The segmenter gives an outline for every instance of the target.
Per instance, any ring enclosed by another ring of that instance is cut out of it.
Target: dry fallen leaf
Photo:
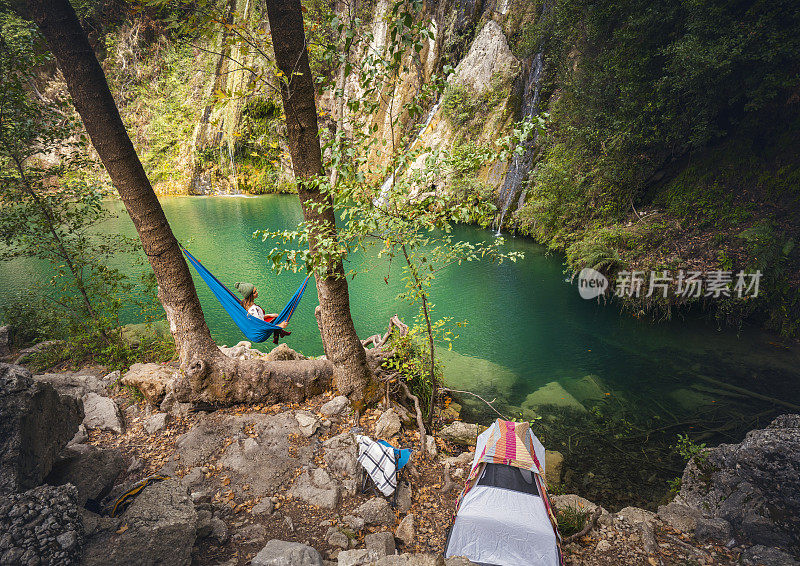
[[[116,531],[117,534],[121,534],[128,530],[129,527],[128,524],[125,524]]]

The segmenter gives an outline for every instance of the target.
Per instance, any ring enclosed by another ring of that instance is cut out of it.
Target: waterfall
[[[398,172],[397,170],[393,170],[388,176],[383,183],[380,190],[380,195],[372,202],[375,206],[379,207],[384,205],[389,192],[394,184],[395,176]],[[409,146],[407,150],[411,152],[428,128],[441,103],[441,98],[431,109],[427,115],[425,120],[421,128]]]
[[[536,141],[538,133],[535,129],[530,138],[523,144],[524,150],[522,154],[514,153],[498,199],[501,209],[494,226],[499,237],[505,216],[511,203],[519,192],[523,182],[527,176],[533,163]],[[539,51],[526,65],[528,72],[523,91],[522,114],[523,121],[532,121],[538,113],[540,98],[541,81],[543,74],[544,62],[543,53]],[[523,202],[524,195],[519,202]]]

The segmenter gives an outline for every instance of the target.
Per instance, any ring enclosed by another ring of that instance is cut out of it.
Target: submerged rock
[[[60,452],[75,434],[84,416],[81,402],[71,397],[59,395],[52,385],[34,381],[29,371],[23,367],[9,364],[0,364],[0,444],[0,494],[24,490],[40,484],[50,471]]]
[[[675,501],[693,508],[704,515],[729,521],[737,541],[770,546],[791,546],[800,544],[800,452],[800,415],[784,415],[777,418],[765,429],[751,431],[739,445],[725,444],[704,451],[689,462],[683,474],[681,491]]]
[[[586,408],[558,382],[550,382],[527,396],[526,400],[522,403],[522,407],[534,410],[543,405],[550,405],[568,408],[576,410],[580,412],[585,412]]]

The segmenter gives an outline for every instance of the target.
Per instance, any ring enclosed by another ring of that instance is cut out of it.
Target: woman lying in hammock
[[[278,317],[278,313],[273,313],[265,314],[262,308],[255,304],[254,301],[258,296],[258,292],[253,284],[246,282],[238,282],[233,286],[241,293],[244,298],[241,305],[247,310],[248,314],[266,321],[271,322]],[[278,324],[281,328],[285,328],[288,324],[288,320]]]

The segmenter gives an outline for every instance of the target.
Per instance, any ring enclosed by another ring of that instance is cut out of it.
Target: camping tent
[[[503,566],[558,566],[560,562],[557,530],[544,483],[545,449],[531,431],[528,423],[516,423],[499,419],[478,437],[471,471],[459,500],[457,514],[448,538],[445,557],[464,556],[479,564]]]

